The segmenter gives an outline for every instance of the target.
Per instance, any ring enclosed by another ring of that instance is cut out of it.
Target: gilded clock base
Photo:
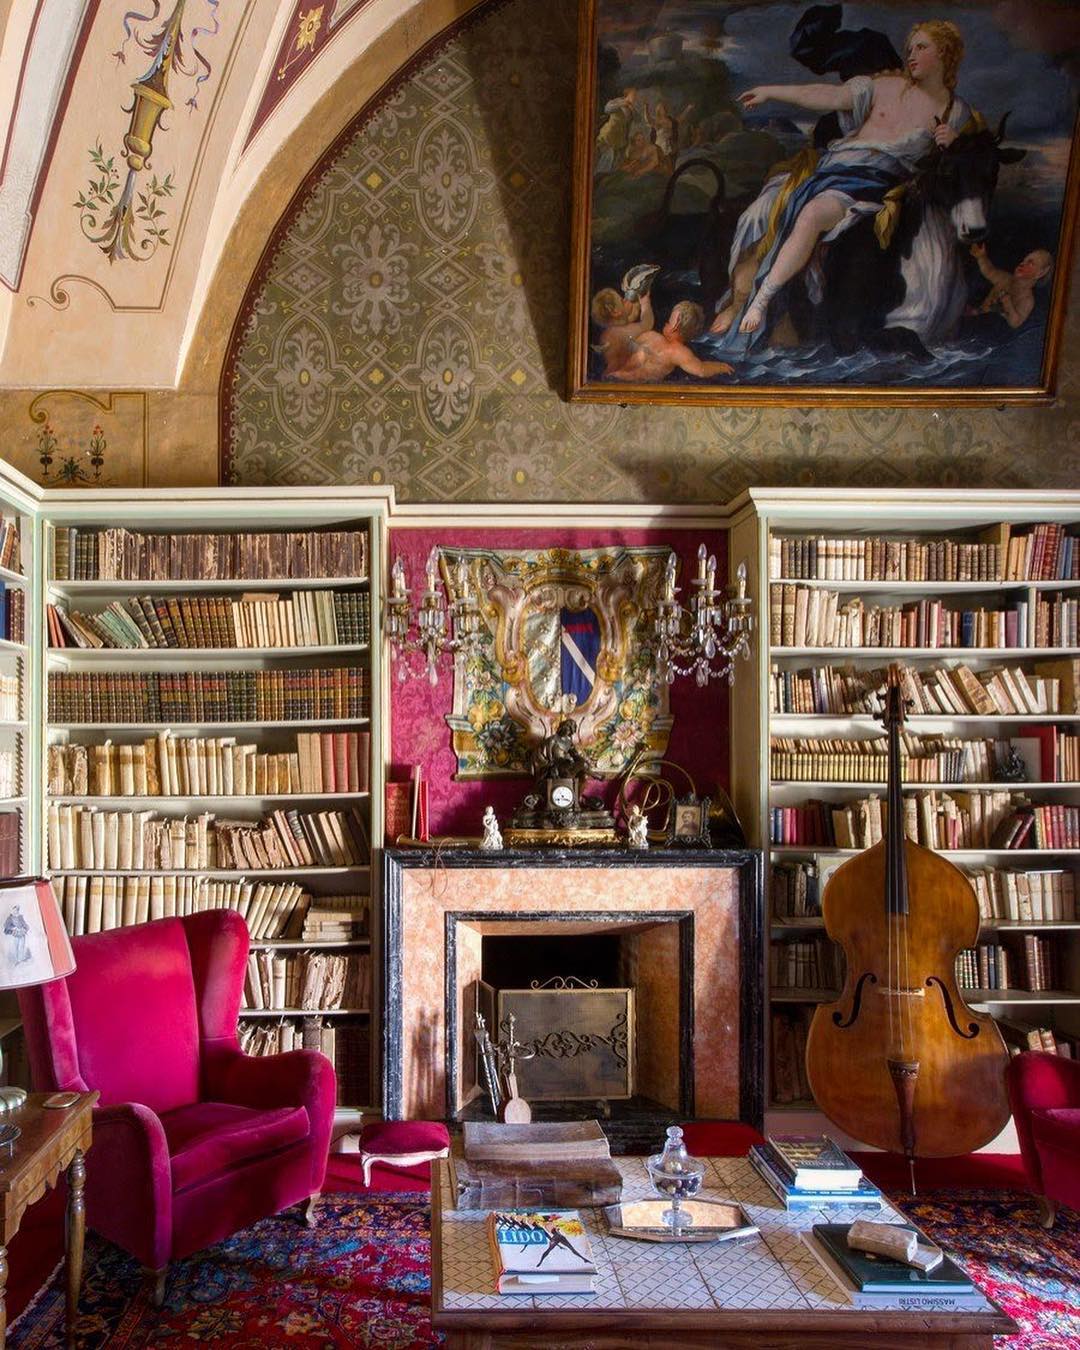
[[[616,830],[612,828],[517,828],[509,827],[503,830],[504,843],[509,847],[554,846],[560,847],[601,846],[608,847],[619,844],[620,840]]]

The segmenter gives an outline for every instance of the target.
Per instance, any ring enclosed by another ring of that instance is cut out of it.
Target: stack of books
[[[851,1249],[847,1244],[848,1224],[814,1224],[811,1234],[801,1235],[805,1244],[832,1278],[846,1301],[859,1308],[899,1307],[906,1311],[956,1312],[984,1307],[985,1300],[961,1268],[946,1255],[928,1271],[879,1255]],[[920,1251],[925,1241],[920,1233]]]
[[[499,1294],[592,1293],[596,1269],[588,1235],[577,1210],[530,1211],[526,1210],[497,1210],[488,1216],[488,1233],[495,1265],[496,1287]]]
[[[751,1146],[747,1159],[786,1209],[805,1209],[839,1205],[846,1206],[879,1206],[882,1201],[881,1191],[867,1180],[856,1165],[827,1136],[783,1137],[772,1137],[764,1144]]]

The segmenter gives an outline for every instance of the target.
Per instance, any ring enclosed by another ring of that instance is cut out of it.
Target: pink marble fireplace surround
[[[737,1119],[760,1125],[762,1110],[762,986],[761,855],[754,851],[653,851],[639,856],[625,851],[535,850],[485,854],[472,850],[393,849],[384,853],[384,1108],[389,1118],[453,1118],[470,1096],[471,1079],[459,1053],[462,1029],[472,1022],[474,981],[478,978],[484,936],[544,932],[619,935],[621,959],[636,989],[638,1027],[637,1082],[640,1093],[687,1117]]]

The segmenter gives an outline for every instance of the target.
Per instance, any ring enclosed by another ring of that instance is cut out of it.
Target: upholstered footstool
[[[381,1121],[364,1126],[361,1132],[360,1147],[362,1175],[365,1186],[370,1185],[372,1166],[377,1163],[400,1167],[406,1167],[447,1157],[449,1152],[449,1135],[444,1123],[431,1121]]]

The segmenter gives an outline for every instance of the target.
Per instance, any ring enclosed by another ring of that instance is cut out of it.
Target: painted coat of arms
[[[572,711],[579,730],[579,743],[600,776],[616,776],[641,749],[659,758],[665,753],[672,722],[666,685],[656,678],[654,641],[648,616],[661,592],[669,550],[665,545],[578,551],[558,548],[530,551],[463,549],[443,554],[443,566],[453,568],[462,557],[483,600],[487,639],[474,654],[456,659],[453,711],[446,717],[452,731],[458,780],[521,775],[528,771],[530,750]]]

